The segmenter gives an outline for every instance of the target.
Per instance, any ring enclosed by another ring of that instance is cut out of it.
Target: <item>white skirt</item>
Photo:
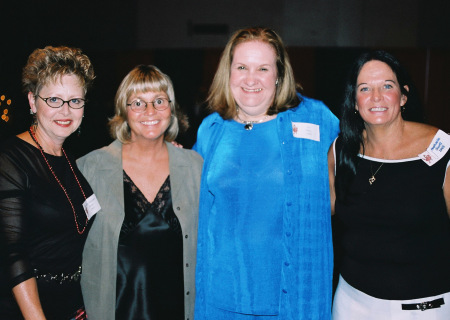
[[[450,292],[435,296],[417,299],[407,300],[391,300],[379,299],[368,295],[354,288],[350,285],[340,276],[333,303],[332,320],[450,320]],[[419,309],[413,310],[402,310],[402,304],[417,304],[435,300],[441,298],[444,300],[444,304],[437,308],[427,309],[423,311]]]

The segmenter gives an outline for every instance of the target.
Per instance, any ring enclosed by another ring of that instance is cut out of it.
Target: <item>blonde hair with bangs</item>
[[[115,98],[115,116],[109,122],[111,136],[123,143],[127,143],[131,142],[131,133],[129,125],[128,127],[127,108],[128,99],[134,94],[149,92],[165,92],[170,100],[170,109],[172,114],[170,124],[164,135],[166,141],[173,141],[177,136],[180,129],[187,129],[188,125],[186,116],[180,110],[176,102],[172,81],[167,75],[163,73],[156,67],[152,65],[138,65],[125,76],[118,88]]]

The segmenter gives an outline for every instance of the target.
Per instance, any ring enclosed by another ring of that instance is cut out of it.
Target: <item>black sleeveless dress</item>
[[[178,219],[173,211],[169,175],[163,184],[153,202],[149,202],[124,171],[124,184],[125,216],[119,237],[117,274],[116,319],[124,320],[128,319],[175,320],[184,318],[183,252],[182,231]]]

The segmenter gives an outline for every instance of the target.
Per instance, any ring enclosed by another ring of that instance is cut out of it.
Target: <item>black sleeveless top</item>
[[[432,296],[450,291],[450,222],[443,193],[443,185],[447,167],[450,159],[450,150],[435,165],[429,166],[419,158],[390,161],[364,157],[359,159],[356,176],[348,191],[348,197],[346,203],[336,200],[335,212],[342,225],[338,243],[343,249],[341,276],[351,285],[362,292],[381,299],[404,300]],[[380,168],[375,176],[376,180],[371,186],[368,179]],[[340,138],[336,144],[336,159],[339,159]]]
[[[165,319],[182,320],[184,316],[183,249],[181,226],[173,210],[169,175],[161,187],[154,201],[151,204],[124,171],[124,184],[125,216],[119,237],[117,275],[116,318],[121,320],[132,319],[152,320]]]

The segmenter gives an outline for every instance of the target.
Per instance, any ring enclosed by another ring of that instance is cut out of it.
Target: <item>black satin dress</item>
[[[183,251],[182,234],[181,226],[172,208],[169,175],[163,184],[153,202],[149,202],[124,171],[124,185],[125,217],[120,233],[118,250],[117,281],[116,319],[121,320],[133,319],[170,320],[184,319]]]

